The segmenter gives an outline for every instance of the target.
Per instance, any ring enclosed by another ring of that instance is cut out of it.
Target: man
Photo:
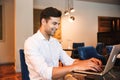
[[[53,36],[55,32],[58,28],[60,24],[60,21],[62,13],[58,9],[51,7],[49,7],[45,9],[41,12],[40,19],[40,28],[37,33],[30,37],[26,40],[24,45],[25,55],[26,62],[29,70],[30,75],[29,73],[30,80],[48,80],[57,79],[63,77],[67,74],[75,70],[86,70],[101,71],[101,67],[102,63],[97,59],[93,58],[86,60],[81,60],[73,59],[67,55],[65,51],[62,49],[61,45],[56,39],[51,36]],[[59,59],[63,64],[65,66],[61,67],[59,66]]]

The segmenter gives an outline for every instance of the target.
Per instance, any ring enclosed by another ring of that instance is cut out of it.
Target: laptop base
[[[107,76],[111,76],[112,80],[116,80],[117,79],[115,75],[111,73],[113,72],[110,71],[104,75],[97,75],[87,74],[87,76],[85,76],[85,80],[108,80],[107,77]]]

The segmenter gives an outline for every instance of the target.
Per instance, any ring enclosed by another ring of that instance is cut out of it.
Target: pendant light
[[[72,22],[75,20],[75,17],[72,15],[71,14],[76,11],[75,10],[73,7],[73,0],[65,0],[66,8],[64,12],[65,15],[69,17],[69,21]]]

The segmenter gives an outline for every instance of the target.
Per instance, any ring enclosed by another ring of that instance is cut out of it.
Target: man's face
[[[60,17],[50,17],[50,19],[46,21],[45,19],[44,29],[45,33],[49,36],[53,36],[58,28],[60,24]]]

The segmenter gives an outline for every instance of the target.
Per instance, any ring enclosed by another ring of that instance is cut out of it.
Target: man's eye
[[[60,23],[54,22],[53,25],[60,25]]]
[[[54,25],[58,24],[56,23],[56,22],[52,24]]]

